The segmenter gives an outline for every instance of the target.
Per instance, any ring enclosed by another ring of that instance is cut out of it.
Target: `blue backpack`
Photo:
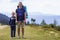
[[[26,20],[28,17],[28,15],[26,6],[23,6],[23,8],[26,12]]]
[[[28,15],[26,6],[23,6],[23,8],[26,12],[26,20],[28,17]],[[16,7],[19,8],[19,6]]]

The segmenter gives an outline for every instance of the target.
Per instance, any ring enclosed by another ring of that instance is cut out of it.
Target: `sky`
[[[5,13],[3,14],[11,13],[13,10],[15,12],[17,4],[18,6],[18,2],[22,1],[21,2],[23,3],[23,5],[27,6],[27,10],[30,16],[31,15],[40,15],[40,14],[41,13],[43,14],[56,15],[60,15],[60,0],[4,0],[0,0],[0,13]],[[32,14],[33,13],[31,12],[36,12],[38,13],[37,14],[33,14],[35,13]],[[39,13],[38,12],[40,12],[40,13]],[[30,13],[31,13],[31,14],[30,14]]]

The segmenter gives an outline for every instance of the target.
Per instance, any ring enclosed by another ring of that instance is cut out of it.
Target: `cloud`
[[[11,2],[23,2],[25,0],[11,0]]]
[[[9,12],[9,13],[15,10],[17,5],[17,3],[11,3],[10,0],[6,0],[4,1],[2,0],[0,3],[1,4],[0,7],[0,12]]]
[[[27,7],[28,13],[30,12],[40,12],[44,14],[59,15],[60,15],[60,0],[0,0],[0,5],[1,3],[0,8],[0,12],[7,12],[11,13],[13,10],[14,12],[18,3],[18,1],[22,1],[24,5],[28,6]],[[34,14],[35,13],[33,13],[33,14]],[[39,13],[38,14],[39,16]]]
[[[60,0],[41,0],[43,1],[39,0],[35,1],[34,0],[32,1],[26,1],[26,2],[29,12],[42,12],[43,14],[47,14],[56,15],[60,15],[60,1],[59,3]]]

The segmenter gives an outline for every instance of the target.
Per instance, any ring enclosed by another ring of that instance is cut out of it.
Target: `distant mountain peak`
[[[0,14],[0,23],[4,24],[8,24],[9,22],[9,17],[1,13]]]

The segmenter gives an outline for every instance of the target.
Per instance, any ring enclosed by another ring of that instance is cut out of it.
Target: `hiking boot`
[[[17,37],[20,39],[20,36]]]
[[[22,39],[24,39],[24,36],[22,36]]]

